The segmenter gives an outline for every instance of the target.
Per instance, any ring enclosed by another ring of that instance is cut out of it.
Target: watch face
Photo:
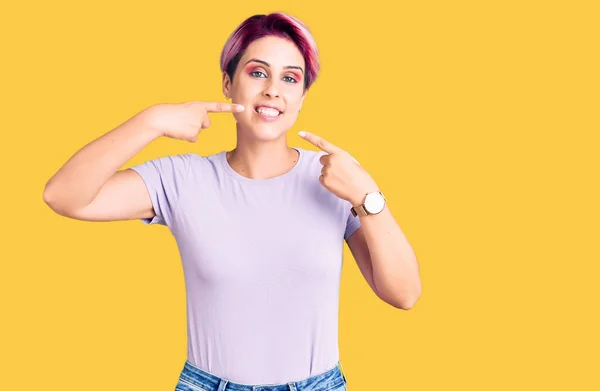
[[[383,210],[385,204],[385,200],[381,194],[377,192],[373,193],[369,193],[366,197],[364,204],[365,209],[370,213],[374,214],[379,213]]]

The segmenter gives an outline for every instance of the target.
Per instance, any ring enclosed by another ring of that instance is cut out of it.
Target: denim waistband
[[[278,384],[267,384],[257,385],[241,384],[219,377],[196,366],[186,360],[175,391],[301,391],[306,390],[315,391],[338,390],[346,390],[340,387],[346,384],[346,379],[339,361],[336,366],[323,373],[312,376],[303,380]]]

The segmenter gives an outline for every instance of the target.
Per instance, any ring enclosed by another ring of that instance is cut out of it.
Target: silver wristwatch
[[[386,198],[380,190],[376,192],[371,192],[366,194],[364,201],[362,204],[351,208],[351,212],[354,217],[359,216],[364,216],[376,214],[380,213],[384,209],[386,202]]]

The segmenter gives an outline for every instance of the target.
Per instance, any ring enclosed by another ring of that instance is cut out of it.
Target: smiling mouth
[[[265,113],[261,113],[258,109],[264,106],[258,106],[254,108],[254,110],[255,112],[260,115],[271,118],[275,118],[282,115],[284,113],[276,109],[271,108],[266,111],[272,112],[270,113],[276,112],[279,114],[275,115]]]

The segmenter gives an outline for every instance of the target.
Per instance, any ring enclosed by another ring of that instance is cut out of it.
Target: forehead
[[[304,69],[304,59],[301,52],[293,42],[287,39],[271,36],[267,36],[254,41],[249,45],[241,59],[241,63],[245,64],[249,59],[254,58],[268,62],[272,67],[279,68],[290,65],[293,66],[300,66]]]

